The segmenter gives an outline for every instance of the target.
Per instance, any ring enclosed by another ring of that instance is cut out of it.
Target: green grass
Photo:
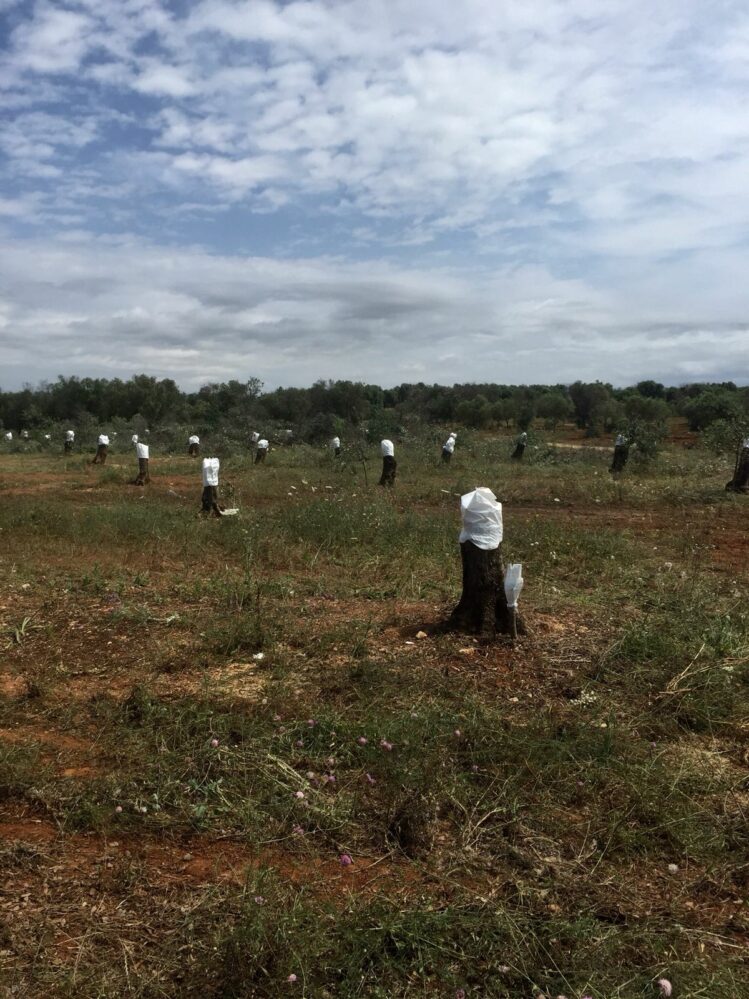
[[[153,486],[141,491],[126,486],[130,468],[91,469],[82,458],[12,454],[1,458],[8,488],[0,495],[1,643],[14,692],[0,701],[0,727],[14,733],[0,755],[0,813],[50,824],[60,837],[38,847],[19,838],[0,853],[3,874],[31,899],[21,932],[0,909],[9,940],[0,973],[23,994],[59,996],[454,996],[459,988],[474,996],[634,999],[657,995],[655,980],[665,973],[677,999],[749,996],[741,949],[749,925],[742,902],[749,859],[746,813],[747,574],[738,550],[735,565],[712,558],[722,529],[739,538],[746,505],[722,492],[726,470],[700,452],[667,451],[656,463],[613,484],[602,452],[532,450],[520,468],[507,458],[506,443],[466,435],[449,470],[418,443],[399,449],[399,481],[391,494],[374,485],[378,463],[343,465],[307,447],[277,450],[260,470],[239,454],[222,459],[223,479],[242,512],[230,521],[201,520],[197,463],[153,453]],[[491,484],[505,504],[504,560],[523,562],[527,586],[520,601],[530,632],[520,645],[485,648],[435,629],[456,601],[460,585],[457,496],[478,483]],[[178,859],[210,848],[218,869],[200,880],[162,871],[153,855]],[[227,882],[221,875],[231,849],[242,851],[247,883]],[[76,946],[60,951],[61,918]],[[54,488],[33,489],[34,476],[54,477]],[[343,851],[355,858],[352,872],[337,865]],[[5,494],[19,484],[32,490],[21,499]]]

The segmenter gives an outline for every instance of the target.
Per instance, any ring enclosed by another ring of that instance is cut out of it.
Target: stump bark
[[[522,460],[526,446],[526,445],[521,443],[517,443],[511,457],[514,460]]]
[[[149,459],[139,458],[138,461],[139,470],[136,478],[132,484],[137,485],[144,485],[150,483],[149,464]]]
[[[208,514],[213,513],[214,516],[221,517],[222,509],[218,501],[218,488],[215,486],[204,486],[202,493],[202,512]]]
[[[256,452],[254,464],[258,464],[264,462],[267,454],[267,449],[258,449]]]
[[[383,486],[393,487],[395,481],[396,475],[397,464],[394,456],[383,456],[383,465],[381,477],[379,484]]]
[[[447,448],[442,448],[442,463],[449,464],[451,460],[452,454]]]
[[[64,454],[68,454],[72,453],[73,449],[73,442],[65,440],[64,445]]]
[[[95,455],[92,461],[92,464],[105,464],[108,452],[108,449],[106,445],[101,444],[97,446],[97,450]]]
[[[188,446],[188,456],[199,456],[199,444],[195,443],[190,443]]]
[[[730,482],[726,484],[726,491],[730,491],[744,493],[749,493],[749,448],[743,448],[738,458],[733,478]]]
[[[610,472],[615,475],[623,472],[628,460],[629,447],[617,444],[614,449],[614,453],[612,463],[610,467]]]
[[[499,634],[514,636],[518,633],[524,633],[525,629],[513,610],[509,608],[504,588],[504,566],[500,544],[497,549],[487,550],[479,548],[470,541],[461,543],[462,581],[462,594],[446,625],[447,629],[477,634],[489,641]]]

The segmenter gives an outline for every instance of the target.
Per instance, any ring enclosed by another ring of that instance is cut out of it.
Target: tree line
[[[119,420],[157,426],[173,422],[207,432],[245,426],[288,425],[299,438],[315,441],[346,426],[365,426],[373,433],[395,433],[401,425],[452,423],[473,428],[507,427],[525,431],[537,420],[549,429],[571,420],[593,436],[635,426],[657,428],[673,416],[685,416],[691,429],[699,432],[719,423],[744,423],[749,417],[749,387],[739,387],[732,382],[690,384],[670,387],[649,379],[627,388],[616,388],[607,383],[577,381],[569,385],[435,384],[407,383],[391,388],[343,380],[319,380],[309,388],[281,387],[267,392],[258,378],[207,384],[194,392],[183,392],[173,380],[138,374],[126,380],[59,376],[55,381],[11,391],[0,391],[0,428],[35,432],[66,421],[77,426],[104,425]]]

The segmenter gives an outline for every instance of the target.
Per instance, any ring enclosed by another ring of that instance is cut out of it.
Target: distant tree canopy
[[[0,394],[0,426],[6,429],[34,431],[66,422],[79,426],[109,424],[120,419],[144,428],[176,422],[207,431],[225,427],[237,431],[284,425],[310,440],[321,439],[348,426],[392,433],[405,424],[453,424],[477,428],[502,426],[526,429],[539,417],[549,429],[571,418],[591,434],[648,427],[648,433],[658,434],[670,415],[684,415],[693,429],[702,430],[718,422],[730,425],[749,417],[749,388],[739,388],[731,382],[695,384],[671,387],[649,380],[621,390],[603,382],[548,385],[457,384],[450,386],[407,383],[391,388],[343,380],[319,380],[309,388],[281,387],[265,393],[258,377],[207,384],[195,392],[182,392],[173,380],[138,374],[127,380],[60,376],[56,381]]]

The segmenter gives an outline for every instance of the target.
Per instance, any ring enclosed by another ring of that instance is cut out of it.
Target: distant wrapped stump
[[[92,461],[92,464],[105,464],[108,453],[108,446],[103,444],[99,444],[95,455]]]
[[[740,493],[749,493],[749,447],[743,447],[737,460],[733,479],[725,485],[726,491],[730,491]]]
[[[145,485],[150,483],[149,464],[149,458],[138,458],[138,464],[139,468],[137,477],[132,484],[137,485]]]
[[[611,474],[615,476],[623,472],[628,460],[629,448],[623,445],[615,445],[612,463],[609,470]]]
[[[381,478],[379,484],[382,486],[392,487],[395,483],[397,464],[394,456],[383,456],[383,464]]]
[[[222,509],[218,501],[218,488],[213,486],[204,486],[202,494],[202,512],[206,514],[212,514],[217,517],[221,517],[222,513]]]

